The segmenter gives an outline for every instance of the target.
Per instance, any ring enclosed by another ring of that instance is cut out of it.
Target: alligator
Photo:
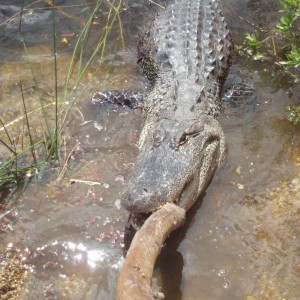
[[[140,151],[122,196],[122,206],[134,215],[139,215],[154,212],[168,202],[175,203],[186,210],[192,206],[211,181],[218,167],[224,159],[225,147],[224,135],[221,127],[217,119],[220,113],[220,92],[229,71],[233,46],[228,29],[221,11],[216,0],[173,0],[151,23],[150,27],[140,34],[138,45],[138,62],[151,84],[151,89],[145,97],[138,93],[132,94],[113,91],[106,93],[95,93],[93,97],[93,103],[111,102],[134,107],[142,107],[145,114],[145,122],[138,143]]]

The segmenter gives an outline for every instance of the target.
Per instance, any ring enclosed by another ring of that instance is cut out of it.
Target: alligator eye
[[[183,134],[178,137],[179,136],[174,136],[171,138],[171,142],[170,144],[171,148],[177,151],[179,150],[179,146],[180,146],[186,143],[187,141],[187,135],[188,134],[184,133]]]
[[[153,135],[153,143],[154,141],[153,145],[154,147],[158,147],[162,142],[165,138],[165,134],[164,131],[160,130],[156,129],[158,130],[154,130]]]
[[[195,136],[197,135],[204,130],[204,121],[202,120],[200,120],[194,123],[188,128],[185,131],[185,133],[186,135]]]
[[[187,142],[187,134],[185,133],[183,133],[180,138],[178,142],[180,146],[181,145],[182,145]]]

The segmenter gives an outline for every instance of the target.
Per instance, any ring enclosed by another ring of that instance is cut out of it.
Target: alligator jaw
[[[150,187],[147,193],[138,194],[136,188],[133,195],[132,190],[123,193],[122,206],[130,212],[130,224],[135,230],[139,230],[148,217],[155,211],[159,209],[167,202],[172,202],[188,211],[205,189],[210,182],[218,166],[218,163],[223,155],[220,151],[220,140],[213,140],[212,142],[206,145],[205,149],[203,149],[203,153],[200,165],[195,170],[195,174],[188,179],[187,180],[181,191],[176,194],[170,194],[164,198],[159,198],[157,195],[154,202],[154,196],[149,193]],[[160,191],[155,190],[159,195]],[[131,182],[129,182],[129,186],[131,186]],[[152,205],[156,202],[156,206]]]

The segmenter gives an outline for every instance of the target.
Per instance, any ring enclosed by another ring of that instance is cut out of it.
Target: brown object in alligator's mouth
[[[170,234],[173,231],[183,224],[185,219],[185,210],[172,203],[167,203],[159,209],[151,214],[139,230],[135,234],[128,251],[118,279],[116,297],[117,300],[124,300],[141,299],[146,300],[163,299],[163,295],[161,292],[152,290],[151,283],[154,265],[166,239]]]

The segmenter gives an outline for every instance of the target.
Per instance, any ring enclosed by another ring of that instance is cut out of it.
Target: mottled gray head
[[[164,120],[157,124],[145,126],[141,135],[141,150],[129,179],[122,198],[122,204],[124,208],[133,213],[147,213],[152,212],[158,209],[167,202],[173,202],[186,209],[190,208],[210,181],[216,170],[220,162],[224,146],[223,134],[218,122],[211,117],[207,116],[203,116],[198,120],[177,123],[170,120]]]

